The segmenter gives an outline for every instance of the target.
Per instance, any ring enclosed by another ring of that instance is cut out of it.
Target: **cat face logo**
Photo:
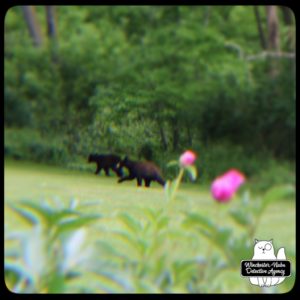
[[[275,259],[277,258],[274,253],[273,242],[273,240],[265,241],[259,241],[256,239],[255,238],[254,255],[252,259]],[[284,257],[281,258],[285,259],[284,248],[280,248],[284,251],[283,252]]]
[[[264,253],[267,256],[274,256],[274,249],[272,244],[272,240],[268,242],[261,241],[255,240],[256,243],[254,249],[255,253],[256,253],[262,257],[263,257]],[[260,253],[259,249],[261,249],[262,252]],[[266,251],[271,251],[269,252],[264,252]]]
[[[248,276],[251,284],[260,286],[261,287],[268,287],[279,284],[283,282],[287,276],[290,276],[290,262],[286,260],[285,249],[281,247],[278,251],[276,256],[273,244],[273,240],[260,240],[255,239],[254,250],[254,254],[252,260],[246,261],[247,260],[242,261],[241,266],[241,270],[242,276]]]

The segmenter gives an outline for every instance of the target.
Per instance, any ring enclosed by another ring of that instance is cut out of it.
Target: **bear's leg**
[[[151,180],[149,179],[145,179],[145,187],[150,187]]]
[[[109,168],[107,167],[104,168],[106,176],[110,176],[109,173]]]
[[[138,177],[137,178],[137,185],[140,186],[142,185],[142,178]]]
[[[127,180],[132,180],[136,177],[134,176],[129,175],[124,177],[123,177],[118,180],[118,183],[120,183]]]
[[[101,167],[99,163],[97,163],[97,168],[95,172],[95,174],[99,174],[102,168]]]
[[[118,177],[122,177],[123,175],[122,168],[117,168],[115,165],[112,169],[116,174]]]
[[[156,180],[157,182],[163,186],[165,185],[165,180],[164,180],[160,177],[159,176]]]

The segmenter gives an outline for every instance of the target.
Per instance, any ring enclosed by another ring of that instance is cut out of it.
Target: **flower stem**
[[[170,198],[171,202],[175,196],[175,193],[176,195],[178,189],[183,176],[184,170],[184,168],[180,168],[179,174],[178,175],[175,181],[175,184],[173,188],[172,189]]]

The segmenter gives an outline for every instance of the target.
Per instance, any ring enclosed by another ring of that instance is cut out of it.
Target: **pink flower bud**
[[[191,165],[195,162],[197,156],[196,155],[193,151],[189,150],[188,150],[184,152],[180,157],[179,161],[181,166],[184,167]]]
[[[224,174],[216,178],[213,182],[211,186],[211,191],[213,198],[220,202],[228,202],[234,195],[240,186],[242,184],[245,182],[245,178],[244,174],[243,174],[237,170],[233,169],[231,169]]]

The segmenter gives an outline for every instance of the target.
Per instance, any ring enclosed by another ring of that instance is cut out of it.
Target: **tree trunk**
[[[268,37],[268,50],[272,52],[278,53],[280,52],[280,48],[279,27],[279,23],[277,15],[277,11],[276,6],[266,6],[267,19]],[[279,71],[278,61],[274,60],[270,60],[270,78],[274,78],[278,75]]]
[[[38,47],[41,46],[42,42],[42,36],[40,27],[38,22],[36,16],[35,8],[32,6],[21,6],[23,12],[24,18],[28,28],[29,32],[30,35],[33,41],[34,46]]]
[[[161,145],[163,150],[166,151],[168,147],[167,146],[167,141],[166,136],[164,130],[160,121],[158,119],[158,126],[160,134],[161,140]]]
[[[295,50],[295,32],[293,26],[293,25],[295,22],[295,20],[293,12],[290,8],[283,6],[280,7],[283,15],[283,20],[285,25],[288,26],[289,29],[287,33],[286,46],[288,50],[293,51]]]
[[[187,129],[187,143],[189,147],[192,147],[192,142],[193,142],[191,129],[191,125],[189,124],[188,123],[186,127]]]
[[[178,150],[179,140],[179,132],[178,123],[177,119],[173,119],[172,123],[173,139],[173,151],[177,151]]]
[[[293,11],[288,7],[284,6],[280,6],[281,10],[283,14],[284,23],[289,26],[292,25],[294,20],[293,15]]]
[[[268,49],[272,51],[278,52],[280,51],[280,47],[279,28],[279,22],[278,20],[276,6],[266,6],[267,19],[268,35]]]
[[[47,33],[49,38],[51,39],[55,39],[57,34],[56,30],[55,13],[55,7],[53,6],[45,6],[46,13],[47,25]]]
[[[263,50],[265,50],[267,49],[267,45],[263,29],[262,24],[261,16],[260,15],[259,10],[259,6],[254,6],[254,11],[256,19],[257,26],[260,40],[260,43]]]
[[[207,27],[209,24],[211,9],[211,7],[209,6],[205,6],[204,9],[204,27]]]
[[[49,40],[49,47],[51,51],[52,62],[54,63],[58,63],[59,62],[59,58],[57,48],[57,29],[55,15],[55,6],[45,6],[46,13],[47,29],[47,33]]]

